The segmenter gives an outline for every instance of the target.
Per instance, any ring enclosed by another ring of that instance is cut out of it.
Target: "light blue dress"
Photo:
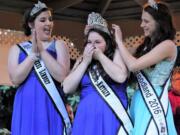
[[[150,120],[151,116],[151,115],[146,105],[140,92],[140,90],[136,90],[133,96],[131,105],[130,110],[130,112],[134,126],[133,135],[146,135],[146,130]],[[162,87],[165,82],[169,76],[172,69],[175,61],[171,61],[165,60],[161,62],[154,67],[143,70],[149,80],[153,86],[158,96],[160,96],[162,92]],[[173,116],[171,108],[170,103],[168,103],[168,110],[166,116],[168,131],[169,135],[177,135],[174,124]],[[154,135],[153,133],[152,135]]]

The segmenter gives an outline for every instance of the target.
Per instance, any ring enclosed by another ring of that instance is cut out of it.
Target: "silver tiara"
[[[108,25],[105,19],[98,13],[93,12],[89,14],[88,17],[87,23],[90,27],[91,25],[91,28],[95,28],[103,31],[110,35],[110,33],[108,29]]]
[[[149,6],[150,6],[155,9],[158,10],[158,6],[155,0],[148,0],[148,2]]]
[[[34,4],[34,6],[31,11],[30,14],[30,16],[32,16],[41,10],[45,8],[48,8],[45,3],[43,3],[39,1],[38,2],[37,4]]]

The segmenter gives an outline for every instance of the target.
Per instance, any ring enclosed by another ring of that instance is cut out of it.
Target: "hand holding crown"
[[[115,24],[112,24],[112,28],[114,31],[115,40],[117,43],[118,44],[122,44],[123,43],[122,32],[119,26]]]
[[[85,28],[85,32],[84,30],[85,36],[91,28],[99,29],[100,30],[110,35],[110,33],[108,29],[108,25],[105,19],[98,13],[93,12],[89,14],[88,17],[87,24]]]

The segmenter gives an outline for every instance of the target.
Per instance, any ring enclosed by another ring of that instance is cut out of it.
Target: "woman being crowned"
[[[85,33],[86,39],[84,51],[82,57],[78,59],[73,68],[71,72],[65,79],[63,83],[64,93],[73,93],[79,85],[81,94],[80,97],[80,102],[77,109],[74,122],[72,131],[72,135],[115,135],[119,134],[122,135],[125,133],[130,133],[132,128],[132,124],[127,113],[128,104],[128,100],[126,94],[126,85],[127,71],[125,66],[120,56],[119,50],[116,48],[116,44],[113,39],[107,27],[107,24],[100,14],[92,12],[88,17],[88,24],[85,29]]]

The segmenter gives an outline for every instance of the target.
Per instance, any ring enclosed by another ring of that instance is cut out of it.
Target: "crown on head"
[[[110,33],[108,29],[108,25],[105,19],[98,13],[93,12],[89,14],[88,17],[87,23],[90,27],[91,25],[91,28],[95,28],[103,31],[110,35]]]
[[[144,6],[144,8],[148,6],[152,7],[153,9],[158,10],[158,0],[156,3],[156,0],[148,0],[148,1]]]
[[[32,16],[41,10],[45,8],[48,8],[45,3],[43,3],[39,1],[38,2],[37,4],[34,4],[34,6],[31,11],[30,14],[30,16]]]
[[[148,0],[149,5],[153,8],[157,10],[158,10],[158,6],[155,0]]]

